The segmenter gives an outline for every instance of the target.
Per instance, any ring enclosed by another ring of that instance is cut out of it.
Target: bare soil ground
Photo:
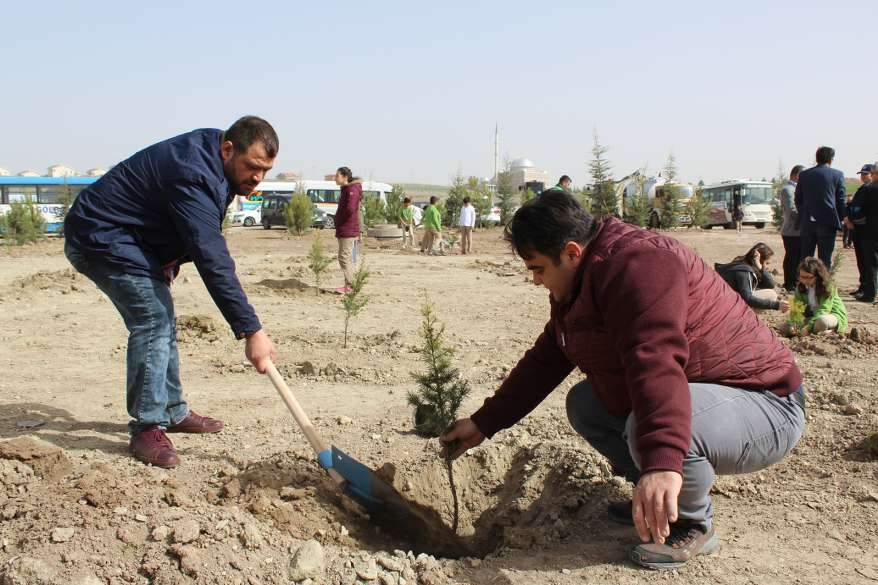
[[[128,457],[124,392],[126,332],[115,310],[90,282],[70,270],[57,239],[22,249],[0,250],[0,584],[285,584],[294,582],[412,584],[655,583],[878,583],[878,463],[863,449],[863,438],[878,429],[878,308],[850,301],[847,306],[861,341],[810,338],[791,342],[806,377],[809,427],[793,456],[762,473],[719,478],[714,496],[723,549],[716,555],[667,574],[639,570],[627,561],[627,548],[637,540],[632,530],[607,522],[605,503],[629,495],[631,490],[569,426],[564,410],[565,391],[582,376],[575,374],[524,421],[458,461],[455,468],[463,501],[463,537],[491,535],[498,546],[483,558],[437,559],[377,531],[355,506],[335,492],[269,382],[249,366],[191,264],[174,286],[184,383],[192,407],[226,421],[226,430],[215,436],[173,436],[184,463],[173,472],[146,467]],[[548,315],[547,292],[530,284],[521,263],[508,252],[498,230],[476,231],[473,256],[423,257],[377,241],[365,241],[365,259],[374,274],[367,289],[371,302],[353,324],[352,342],[342,350],[343,318],[339,296],[315,293],[305,259],[311,238],[289,239],[280,231],[237,228],[228,237],[245,288],[280,351],[279,367],[324,437],[370,466],[394,465],[394,484],[408,497],[436,508],[450,523],[450,494],[436,443],[415,436],[405,395],[414,386],[409,373],[421,367],[417,353],[421,303],[428,294],[447,327],[447,340],[458,350],[457,363],[474,390],[462,413],[476,409],[533,341]],[[709,262],[725,261],[762,239],[782,253],[780,237],[771,230],[673,232]],[[846,250],[839,277],[842,292],[852,289],[857,275],[852,252]],[[324,558],[317,570],[306,569],[316,547],[296,553],[309,538],[321,542]],[[340,285],[340,272],[333,266],[329,284]]]

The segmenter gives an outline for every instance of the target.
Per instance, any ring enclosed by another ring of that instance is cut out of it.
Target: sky
[[[587,184],[594,133],[606,147],[617,179],[643,166],[655,172],[673,151],[682,179],[689,181],[771,177],[797,163],[812,165],[816,147],[825,144],[837,149],[836,166],[852,177],[863,163],[878,160],[874,33],[874,1],[635,1],[493,2],[448,0],[441,3],[391,1],[251,2],[163,0],[147,3],[109,1],[49,2],[37,0],[4,5],[0,52],[4,81],[0,82],[0,166],[14,173],[62,163],[80,170],[110,166],[149,144],[200,127],[227,127],[241,115],[254,114],[270,120],[280,135],[281,149],[272,172],[290,170],[315,179],[345,164],[365,179],[446,184],[454,174],[492,176],[494,127],[499,124],[502,161],[525,156],[552,175],[571,174],[575,185]]]

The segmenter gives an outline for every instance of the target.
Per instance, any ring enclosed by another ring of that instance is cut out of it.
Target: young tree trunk
[[[453,502],[453,512],[452,531],[455,535],[458,531],[459,519],[459,501],[453,474],[453,460],[451,457],[449,451],[449,456],[447,456],[445,460],[447,471]]]

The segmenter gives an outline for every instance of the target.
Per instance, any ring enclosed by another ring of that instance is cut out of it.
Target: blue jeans
[[[184,399],[180,379],[174,308],[169,286],[164,281],[145,276],[132,275],[98,258],[84,255],[69,245],[65,245],[65,254],[75,269],[93,281],[110,299],[122,317],[129,334],[127,353],[127,410],[133,420],[128,424],[132,436],[145,429],[156,425],[164,428],[182,421],[188,414],[188,407]]]
[[[748,473],[763,469],[783,459],[799,441],[805,427],[804,389],[800,388],[790,396],[780,397],[769,391],[749,391],[715,384],[689,383],[692,406],[692,440],[683,462],[683,484],[678,500],[679,518],[700,524],[708,530],[712,522],[713,512],[710,496],[710,490],[716,475]],[[616,473],[636,482],[639,476],[640,458],[636,445],[636,421],[633,413],[625,417],[616,417],[608,413],[597,397],[590,383],[586,380],[573,387],[567,397],[567,414],[573,428],[610,461]]]
[[[831,269],[832,258],[837,235],[837,231],[835,227],[811,222],[806,218],[803,223],[800,233],[801,253],[801,259],[814,256],[816,251],[820,260],[826,265],[827,269]]]

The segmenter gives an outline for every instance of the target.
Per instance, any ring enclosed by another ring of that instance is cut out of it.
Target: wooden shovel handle
[[[270,360],[266,372],[270,379],[307,439],[315,453],[318,454],[329,450],[329,447],[317,433],[307,415],[275,366]],[[346,481],[334,469],[328,468],[328,473],[336,483],[341,484]]]

